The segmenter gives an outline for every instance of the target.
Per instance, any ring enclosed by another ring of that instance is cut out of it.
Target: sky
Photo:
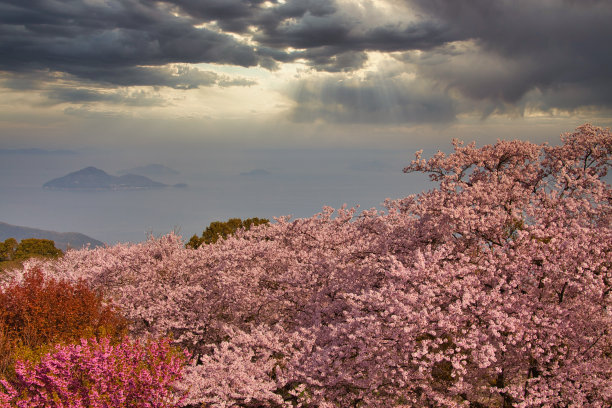
[[[448,149],[452,138],[493,144],[499,138],[558,143],[560,134],[587,122],[607,128],[612,124],[612,54],[608,48],[612,38],[612,2],[606,0],[41,0],[0,0],[0,149],[39,149],[93,152],[109,160],[99,162],[116,171],[153,162],[215,171],[244,172],[293,165],[290,158],[310,157],[305,167],[316,165],[323,173],[344,156],[344,171],[375,170],[392,164],[399,172],[417,150]]]

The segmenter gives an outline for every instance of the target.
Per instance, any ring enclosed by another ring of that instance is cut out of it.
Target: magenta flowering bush
[[[117,345],[111,345],[108,338],[104,338],[99,341],[95,339],[83,340],[80,345],[57,346],[54,351],[43,357],[41,362],[36,364],[19,360],[16,365],[16,378],[10,381],[1,380],[0,407],[79,408],[167,408],[180,406],[184,396],[174,385],[181,377],[181,372],[186,361],[186,356],[171,347],[168,339],[162,339],[143,344],[126,340]]]
[[[172,333],[175,344],[188,348],[193,358],[178,386],[189,392],[185,403],[205,403],[207,407],[484,407],[603,407],[612,406],[612,189],[604,179],[612,163],[612,136],[609,131],[585,124],[563,138],[559,147],[519,141],[502,141],[480,148],[455,142],[453,154],[439,153],[427,160],[418,155],[404,171],[426,173],[440,185],[434,190],[386,203],[386,212],[328,208],[311,218],[292,220],[284,217],[263,228],[255,228],[196,250],[184,248],[180,237],[170,235],[143,243],[67,253],[64,258],[40,265],[48,274],[82,279],[114,300],[130,322],[132,336],[158,336]]]

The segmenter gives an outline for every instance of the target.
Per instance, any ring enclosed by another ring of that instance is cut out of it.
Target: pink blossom
[[[278,218],[274,224],[254,228],[197,250],[185,249],[180,237],[170,235],[138,244],[69,252],[62,259],[42,265],[48,274],[85,279],[115,302],[130,320],[133,338],[172,334],[175,344],[187,348],[194,359],[179,386],[189,391],[188,401],[205,403],[207,407],[467,406],[516,407],[567,406],[601,407],[612,406],[612,278],[610,267],[612,244],[611,187],[604,179],[611,164],[612,138],[610,131],[585,124],[563,138],[560,146],[539,145],[522,141],[502,141],[479,148],[455,140],[453,154],[439,153],[426,160],[419,153],[404,171],[425,173],[440,185],[436,189],[386,203],[386,212],[324,208],[320,214],[304,219]]]
[[[16,362],[16,378],[8,382],[4,380],[0,381],[3,389],[0,393],[0,406],[5,407],[78,408],[92,407],[107,408],[134,407],[167,408],[180,406],[185,396],[175,386],[175,382],[180,379],[185,357],[171,348],[168,339],[150,342],[145,345],[135,342],[126,341],[115,346],[110,344],[108,337],[98,341],[94,339],[82,340],[80,345],[58,346],[38,364],[20,361]]]

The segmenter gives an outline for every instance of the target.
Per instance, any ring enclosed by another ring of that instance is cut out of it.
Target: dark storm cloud
[[[301,59],[317,70],[334,72],[360,69],[365,61],[365,51],[376,51],[389,52],[433,48],[452,40],[437,22],[429,21],[416,22],[408,26],[390,23],[380,26],[369,27],[365,19],[341,12],[342,10],[331,7],[332,2],[318,1],[319,13],[314,12],[306,7],[295,8],[301,13],[282,13],[283,7],[267,13],[267,17],[253,22],[258,29],[253,37],[257,43],[280,50],[290,47],[298,51],[287,52],[282,56],[285,61]],[[331,5],[326,9],[320,6],[322,2]]]
[[[339,51],[334,47],[320,47],[320,48],[304,51],[301,55],[308,65],[318,71],[335,72],[348,72],[356,70],[364,66],[368,59],[366,52]]]
[[[555,95],[559,95],[558,107],[569,110],[591,104],[612,105],[612,54],[604,48],[612,39],[612,2],[601,0],[586,1],[552,0],[534,2],[527,0],[486,1],[482,0],[412,0],[428,17],[444,24],[447,32],[452,33],[458,39],[472,39],[474,47],[464,51],[446,53],[437,63],[421,64],[418,59],[411,61],[417,65],[421,75],[432,78],[457,90],[464,96],[473,100],[514,105],[520,105],[531,91],[547,94],[546,106],[556,106]],[[423,58],[428,59],[432,56],[425,54]],[[433,55],[442,50],[433,50]],[[606,96],[602,95],[602,87]]]
[[[476,112],[485,117],[492,113],[520,115],[527,109],[550,111],[558,109],[571,112],[581,109],[612,109],[612,55],[603,46],[612,40],[612,3],[605,1],[582,2],[562,0],[531,1],[527,0],[407,0],[421,16],[420,20],[407,25],[386,25],[360,30],[337,14],[314,18],[306,16],[292,25],[279,27],[266,33],[259,41],[306,48],[302,55],[313,68],[335,72],[350,70],[362,66],[346,56],[369,50],[384,51],[403,51],[403,61],[407,63],[405,69],[416,74],[418,80],[436,84],[447,93],[437,96],[436,101],[445,100],[459,112]],[[351,116],[348,112],[362,112],[355,120],[367,119],[372,111],[365,104],[346,103],[339,97],[322,94],[319,109],[297,97],[296,119],[316,117],[331,121],[335,115],[340,122]],[[433,96],[426,93],[411,93],[409,83],[396,92],[407,92],[397,106],[417,107],[422,97],[423,106],[437,106],[426,99]],[[335,33],[327,42],[306,34],[326,26]],[[408,121],[435,116],[409,109],[402,111]],[[352,63],[335,63],[341,56]],[[448,118],[450,110],[446,108],[440,116]],[[379,117],[397,116],[387,111]],[[353,89],[355,100],[359,100],[357,89]],[[366,86],[361,95],[370,92]]]
[[[305,80],[298,85],[291,96],[296,103],[292,119],[297,122],[308,122],[318,120],[340,123],[386,123],[390,124],[403,123],[442,123],[454,121],[456,113],[453,101],[442,92],[432,88],[427,84],[390,77],[376,80],[345,80],[334,78],[323,80]]]
[[[113,0],[102,2],[35,0],[25,3],[12,0],[0,0],[0,69],[7,71],[48,70],[63,72],[91,79],[106,72],[116,73],[120,70],[141,66],[158,66],[170,63],[187,63],[208,62],[248,67],[259,65],[273,69],[276,63],[305,58],[316,69],[334,71],[359,68],[355,61],[361,59],[364,50],[401,50],[431,47],[446,41],[435,25],[427,22],[411,27],[394,28],[385,26],[364,30],[354,30],[361,22],[341,11],[333,0],[290,0],[284,3],[272,2],[272,7],[263,7],[262,0],[172,0],[156,2],[146,2],[135,0]],[[229,31],[251,35],[256,44],[250,45],[231,36]],[[316,61],[321,55],[330,51],[334,54],[320,64]],[[297,52],[286,52],[287,47],[301,50]],[[200,26],[208,22],[211,26]]]
[[[4,0],[0,2],[0,70],[16,72],[53,70],[95,80],[99,74],[104,81],[108,76],[120,74],[122,70],[129,70],[139,66],[159,66],[170,63],[186,63],[209,62],[237,65],[246,67],[257,65],[258,58],[253,47],[239,42],[230,35],[203,28],[196,28],[192,18],[174,16],[168,7],[164,7],[157,2],[143,2],[135,0],[112,0],[108,2],[87,4],[82,1],[62,1],[36,0],[25,2]]]
[[[345,113],[334,110],[341,121],[351,116],[350,112],[363,111],[366,118],[387,117],[402,113],[413,120],[438,116],[426,113],[425,106],[440,106],[442,118],[452,118],[459,102],[463,111],[476,110],[485,114],[530,108],[575,110],[585,106],[612,107],[612,54],[605,48],[612,38],[612,3],[608,0],[386,0],[359,3],[330,0],[111,0],[103,1],[65,0],[0,0],[0,71],[14,73],[12,88],[36,88],[38,81],[53,81],[53,73],[67,74],[103,86],[164,86],[179,89],[191,89],[203,86],[251,85],[248,79],[217,77],[212,73],[197,70],[178,73],[167,65],[205,62],[249,67],[260,66],[273,71],[286,62],[300,61],[315,70],[333,73],[356,71],[366,65],[369,51],[400,54],[406,69],[417,75],[417,79],[438,86],[431,95],[421,88],[415,95],[413,84],[394,79],[399,107],[378,111],[368,104],[339,100],[339,106],[345,106]],[[378,101],[374,88],[369,83],[333,88],[357,98],[369,94]],[[298,98],[296,102],[305,104],[305,110],[295,117],[313,117],[317,111],[328,119],[331,115]],[[392,8],[384,12],[368,14],[383,2]],[[17,78],[23,72],[36,72],[35,79]]]
[[[262,7],[266,0],[167,0],[167,2],[177,6],[183,11],[194,18],[207,22],[216,21],[223,30],[239,33],[247,32],[251,26],[255,26],[266,31],[273,29],[288,19],[299,19],[307,15],[319,17],[332,14],[336,11],[335,0],[289,0],[283,3],[277,0],[269,1],[272,7]]]

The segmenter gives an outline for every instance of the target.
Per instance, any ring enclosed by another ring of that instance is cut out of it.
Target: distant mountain
[[[269,174],[271,173],[264,169],[253,169],[253,170],[246,172],[241,172],[240,175],[243,176],[262,176],[271,175]]]
[[[180,173],[173,169],[160,164],[150,164],[148,165],[136,167],[118,172],[119,175],[133,174],[153,177],[172,176],[177,175]]]
[[[65,176],[51,180],[44,184],[43,188],[49,189],[82,190],[120,190],[143,189],[158,188],[165,187],[168,185],[154,181],[144,176],[132,174],[128,174],[120,177],[110,175],[102,170],[92,167],[88,167],[75,172],[70,173]]]
[[[10,238],[14,238],[18,241],[29,238],[46,239],[53,240],[56,247],[65,251],[67,247],[79,249],[89,244],[91,248],[104,246],[104,243],[80,233],[72,232],[63,233],[54,231],[44,230],[8,224],[0,221],[0,242]]]

